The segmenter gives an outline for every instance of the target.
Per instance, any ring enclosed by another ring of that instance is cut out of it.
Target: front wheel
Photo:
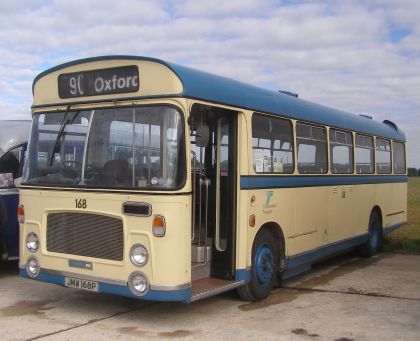
[[[360,250],[360,254],[365,257],[370,257],[377,253],[379,249],[380,244],[381,240],[381,227],[379,218],[376,212],[372,212],[369,222],[368,241],[362,246]]]
[[[269,294],[276,280],[276,277],[278,273],[279,263],[279,252],[275,242],[275,238],[271,232],[267,230],[263,230],[258,233],[254,241],[252,252],[252,260],[251,279],[247,284],[242,287],[238,288],[238,293],[242,299],[250,301],[258,301],[266,298]]]

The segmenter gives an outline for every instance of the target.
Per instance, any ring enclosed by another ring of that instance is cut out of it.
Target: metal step
[[[192,295],[189,302],[193,302],[210,297],[218,294],[224,292],[240,287],[246,283],[244,280],[238,281],[231,281],[213,278],[208,278],[204,279],[197,280],[192,282]]]

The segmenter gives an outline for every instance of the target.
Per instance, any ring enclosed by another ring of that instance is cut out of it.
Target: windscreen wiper
[[[56,154],[59,150],[60,152],[62,142],[61,140],[64,134],[65,129],[68,124],[72,124],[80,112],[80,110],[77,110],[74,114],[71,120],[66,118],[68,116],[70,109],[71,105],[68,105],[68,106],[64,115],[64,117],[57,135],[51,155],[50,160],[49,166],[51,167],[53,163],[55,152]]]

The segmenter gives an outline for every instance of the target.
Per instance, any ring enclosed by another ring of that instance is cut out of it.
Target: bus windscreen
[[[34,185],[110,188],[149,189],[178,189],[184,182],[185,172],[183,126],[182,116],[176,108],[168,106],[146,106],[131,108],[112,108],[91,110],[34,114],[31,142],[29,148],[29,159],[26,165],[24,175],[24,184]]]

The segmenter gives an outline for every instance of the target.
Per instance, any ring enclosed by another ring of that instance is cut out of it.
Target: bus
[[[254,301],[264,299],[281,280],[309,269],[314,262],[342,251],[357,247],[364,256],[371,256],[377,252],[382,237],[404,224],[407,219],[406,137],[392,121],[379,122],[365,116],[351,114],[306,101],[286,93],[275,92],[158,59],[132,56],[104,56],[69,62],[52,68],[38,75],[33,82],[32,128],[20,195],[19,218],[21,229],[20,274],[27,278],[90,291],[110,293],[146,300],[192,302],[235,288],[243,299]]]
[[[17,218],[17,210],[19,203],[18,187],[20,186],[22,175],[24,156],[27,146],[31,121],[29,120],[1,120],[0,123],[0,260],[16,260],[19,256],[19,226]]]

